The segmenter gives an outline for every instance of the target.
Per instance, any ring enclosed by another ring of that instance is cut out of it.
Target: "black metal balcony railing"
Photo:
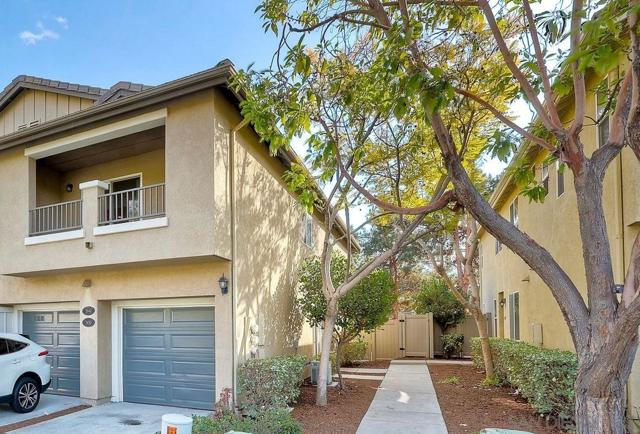
[[[29,211],[29,235],[32,236],[42,235],[66,231],[75,230],[82,228],[82,200],[77,200],[38,207]]]
[[[107,193],[98,197],[98,225],[106,225],[140,220],[163,216],[165,215],[165,184],[157,184],[149,186],[111,193]]]

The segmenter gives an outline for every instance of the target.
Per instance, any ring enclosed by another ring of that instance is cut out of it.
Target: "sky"
[[[275,35],[262,31],[262,22],[255,10],[258,0],[137,0],[81,1],[61,0],[14,0],[2,2],[0,19],[0,90],[13,79],[22,74],[107,88],[121,80],[154,85],[170,81],[215,66],[220,60],[228,58],[239,68],[245,68],[253,62],[256,68],[268,67],[277,44]],[[517,103],[511,108],[521,124],[526,125],[532,116],[525,103]],[[493,175],[499,174],[505,166],[498,160],[484,162],[483,169]],[[294,142],[294,150],[304,155],[304,144]]]
[[[14,0],[2,2],[0,21],[0,87],[4,87],[17,75],[24,74],[103,87],[108,87],[121,80],[155,85],[215,66],[222,59],[229,58],[241,69],[253,62],[258,66],[267,66],[277,42],[274,36],[263,32],[260,17],[253,12],[258,2],[250,0],[173,0],[155,1],[147,0],[71,1]]]

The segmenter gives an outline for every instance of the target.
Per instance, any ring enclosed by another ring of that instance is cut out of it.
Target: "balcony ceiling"
[[[58,172],[62,173],[111,161],[130,157],[143,154],[152,151],[164,148],[165,138],[165,130],[164,126],[158,127],[132,134],[71,151],[54,155],[38,160],[38,165],[43,165]]]

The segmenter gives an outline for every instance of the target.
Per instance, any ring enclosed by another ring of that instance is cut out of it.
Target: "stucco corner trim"
[[[79,229],[77,230],[69,231],[50,234],[35,236],[25,237],[24,241],[24,245],[28,246],[48,243],[85,238],[84,229]]]
[[[166,227],[170,224],[167,217],[161,217],[159,218],[130,222],[104,226],[98,226],[93,229],[93,236],[99,236],[120,233]]]
[[[106,190],[109,188],[109,184],[105,182],[98,180],[94,180],[85,182],[79,184],[79,189],[82,190],[88,189],[96,187]]]

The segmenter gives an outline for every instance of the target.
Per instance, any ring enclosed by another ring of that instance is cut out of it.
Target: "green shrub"
[[[304,368],[306,364],[306,357],[295,355],[261,359],[250,359],[241,366],[238,373],[239,399],[239,406],[246,415],[255,416],[264,411],[277,408],[285,408],[289,404],[295,402],[300,394],[300,385],[302,381]]]
[[[575,399],[574,387],[577,371],[577,358],[575,354],[568,351],[564,351],[541,348],[521,342],[498,338],[490,338],[490,344],[494,363],[496,378],[501,384],[509,384],[518,390],[521,395],[529,401],[539,414],[551,414],[556,415],[565,420],[570,421],[574,419]],[[477,366],[483,367],[483,360],[479,338],[474,338],[472,342],[473,358]]]
[[[232,431],[248,432],[254,434],[301,434],[301,429],[298,423],[291,415],[287,409],[275,409],[261,412],[257,414],[255,418],[245,417],[240,416],[228,411],[216,418],[205,416],[194,416],[193,430],[193,434],[222,434]]]
[[[361,340],[357,340],[349,343],[344,346],[342,353],[342,366],[348,366],[352,365],[356,361],[364,359],[366,355],[368,347],[368,342]]]
[[[448,358],[454,355],[459,355],[462,351],[464,340],[464,336],[461,334],[447,334],[441,336],[443,351],[445,357]]]

